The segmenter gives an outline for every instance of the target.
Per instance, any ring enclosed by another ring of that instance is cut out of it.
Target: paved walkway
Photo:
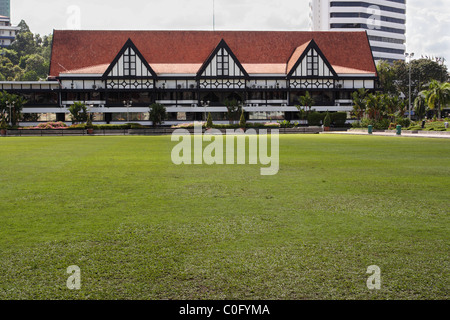
[[[414,133],[402,132],[401,136],[407,137],[412,137],[433,138],[443,138],[450,139],[450,134],[442,132],[442,133],[437,132],[435,133]],[[369,135],[368,132],[354,131],[330,131],[326,132],[321,132],[321,134],[340,134],[361,135]],[[396,137],[394,136],[401,137],[397,136],[395,131],[391,132],[393,133],[387,132],[373,132],[372,136],[389,136]]]

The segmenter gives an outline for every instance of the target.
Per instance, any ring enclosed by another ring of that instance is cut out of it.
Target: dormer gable
[[[314,40],[312,40],[296,48],[287,64],[287,75],[291,78],[328,78],[337,77],[337,74],[320,49]]]
[[[156,74],[132,41],[129,38],[125,44],[116,56],[103,75],[103,78],[120,78],[129,79],[144,78],[146,79],[151,78],[155,78]]]
[[[210,55],[199,70],[197,76],[204,78],[239,78],[248,77],[248,74],[239,61],[226,42],[222,39],[218,45]]]

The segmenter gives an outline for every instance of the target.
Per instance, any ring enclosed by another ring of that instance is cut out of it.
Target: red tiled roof
[[[155,73],[160,74],[196,74],[199,70],[201,68],[202,64],[198,63],[199,64],[174,64],[176,63],[168,64],[158,64],[154,63],[150,65],[155,72]]]
[[[302,44],[302,45],[297,47],[292,55],[289,60],[287,64],[287,68],[286,73],[290,72],[294,66],[305,50],[311,42],[312,41],[308,41],[307,43]]]
[[[77,69],[69,70],[65,70],[60,73],[64,74],[101,74],[103,75],[105,71],[106,71],[110,64],[100,64],[102,65],[90,66],[86,67]]]
[[[376,69],[367,37],[365,31],[347,32],[330,32],[238,31],[94,31],[69,31],[55,30],[53,36],[53,43],[50,76],[58,76],[60,72],[87,68],[111,63],[128,39],[131,39],[150,65],[166,65],[170,64],[189,65],[203,64],[223,38],[242,64],[278,65],[282,64],[286,65],[295,52],[300,50],[303,45],[313,39],[331,64],[347,68],[376,73]]]
[[[244,64],[246,63],[242,64],[243,68],[250,74],[285,74],[286,68],[286,64],[255,64],[257,63],[251,64]]]
[[[341,66],[333,65],[333,69],[339,74],[363,74],[370,73],[369,71],[352,68],[345,67]]]

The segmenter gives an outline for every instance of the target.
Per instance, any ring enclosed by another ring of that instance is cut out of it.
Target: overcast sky
[[[68,29],[77,24],[77,16],[73,14],[79,8],[81,29],[94,30],[100,29],[147,30],[213,30],[213,0],[111,0],[107,1],[85,0],[11,0],[11,12],[13,25],[19,23],[21,19],[25,20],[33,32],[43,35],[52,33],[52,29]],[[215,30],[288,30],[302,31],[309,30],[309,0],[215,0]],[[407,52],[414,52],[416,57],[423,55],[429,55],[445,57],[447,66],[450,66],[450,11],[449,0],[407,0]]]

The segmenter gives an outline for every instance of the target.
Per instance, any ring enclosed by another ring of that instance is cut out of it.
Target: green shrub
[[[329,113],[330,112],[326,112],[326,115],[323,122],[324,127],[330,127],[331,125],[331,117]]]
[[[362,128],[366,128],[370,125],[374,126],[375,125],[375,121],[371,119],[367,118],[363,118],[360,123]]]
[[[427,122],[424,130],[439,131],[446,131],[444,122],[442,121],[433,121],[431,122]]]
[[[344,127],[347,119],[347,113],[345,112],[336,112],[330,114],[332,122],[336,127]]]
[[[86,104],[82,102],[77,101],[67,109],[69,112],[73,122],[77,123],[78,122],[83,122],[87,120],[88,116]]]
[[[240,128],[240,125],[238,124],[213,124],[212,128],[219,129],[235,129]]]
[[[389,128],[390,123],[389,119],[383,119],[379,121],[374,123],[373,128],[379,130],[385,130]]]
[[[86,129],[86,124],[82,123],[84,124],[76,124],[72,125],[67,129],[72,130],[78,130],[82,129],[82,130]],[[94,127],[95,129],[95,126]]]
[[[247,127],[252,128],[261,128],[265,127],[265,124],[263,123],[247,123]]]
[[[213,127],[213,123],[211,114],[209,111],[206,124],[206,128],[211,128]]]
[[[290,128],[294,126],[289,122],[291,121],[285,120],[281,121],[278,121],[278,124],[279,122],[281,128]]]
[[[87,115],[86,128],[88,129],[92,129],[93,127],[92,119],[92,115],[90,114]]]
[[[157,103],[153,103],[155,104],[150,105],[149,109],[150,113],[149,115],[150,119],[153,123],[154,126],[161,125],[164,120],[165,120],[167,113],[166,114],[166,109],[164,105]]]
[[[118,130],[131,129],[132,124],[125,124],[121,125],[117,124],[112,124],[108,125],[94,125],[94,129],[99,130]]]
[[[383,119],[379,121],[375,121],[374,119],[363,118],[360,122],[359,126],[355,125],[355,123],[354,123],[351,125],[355,128],[368,128],[369,124],[373,126],[373,129],[380,130],[385,130],[389,128],[391,123],[390,123],[389,119]]]
[[[403,129],[404,128],[408,128],[411,124],[411,122],[409,118],[397,118],[396,121],[397,125],[401,125]]]
[[[308,114],[308,125],[311,126],[320,126],[325,116],[325,113],[321,113],[314,111],[313,111]]]
[[[130,129],[142,129],[149,128],[149,126],[147,126],[135,123],[131,123],[130,125],[129,123]]]
[[[352,128],[361,128],[362,126],[360,121],[356,121],[352,123]]]

